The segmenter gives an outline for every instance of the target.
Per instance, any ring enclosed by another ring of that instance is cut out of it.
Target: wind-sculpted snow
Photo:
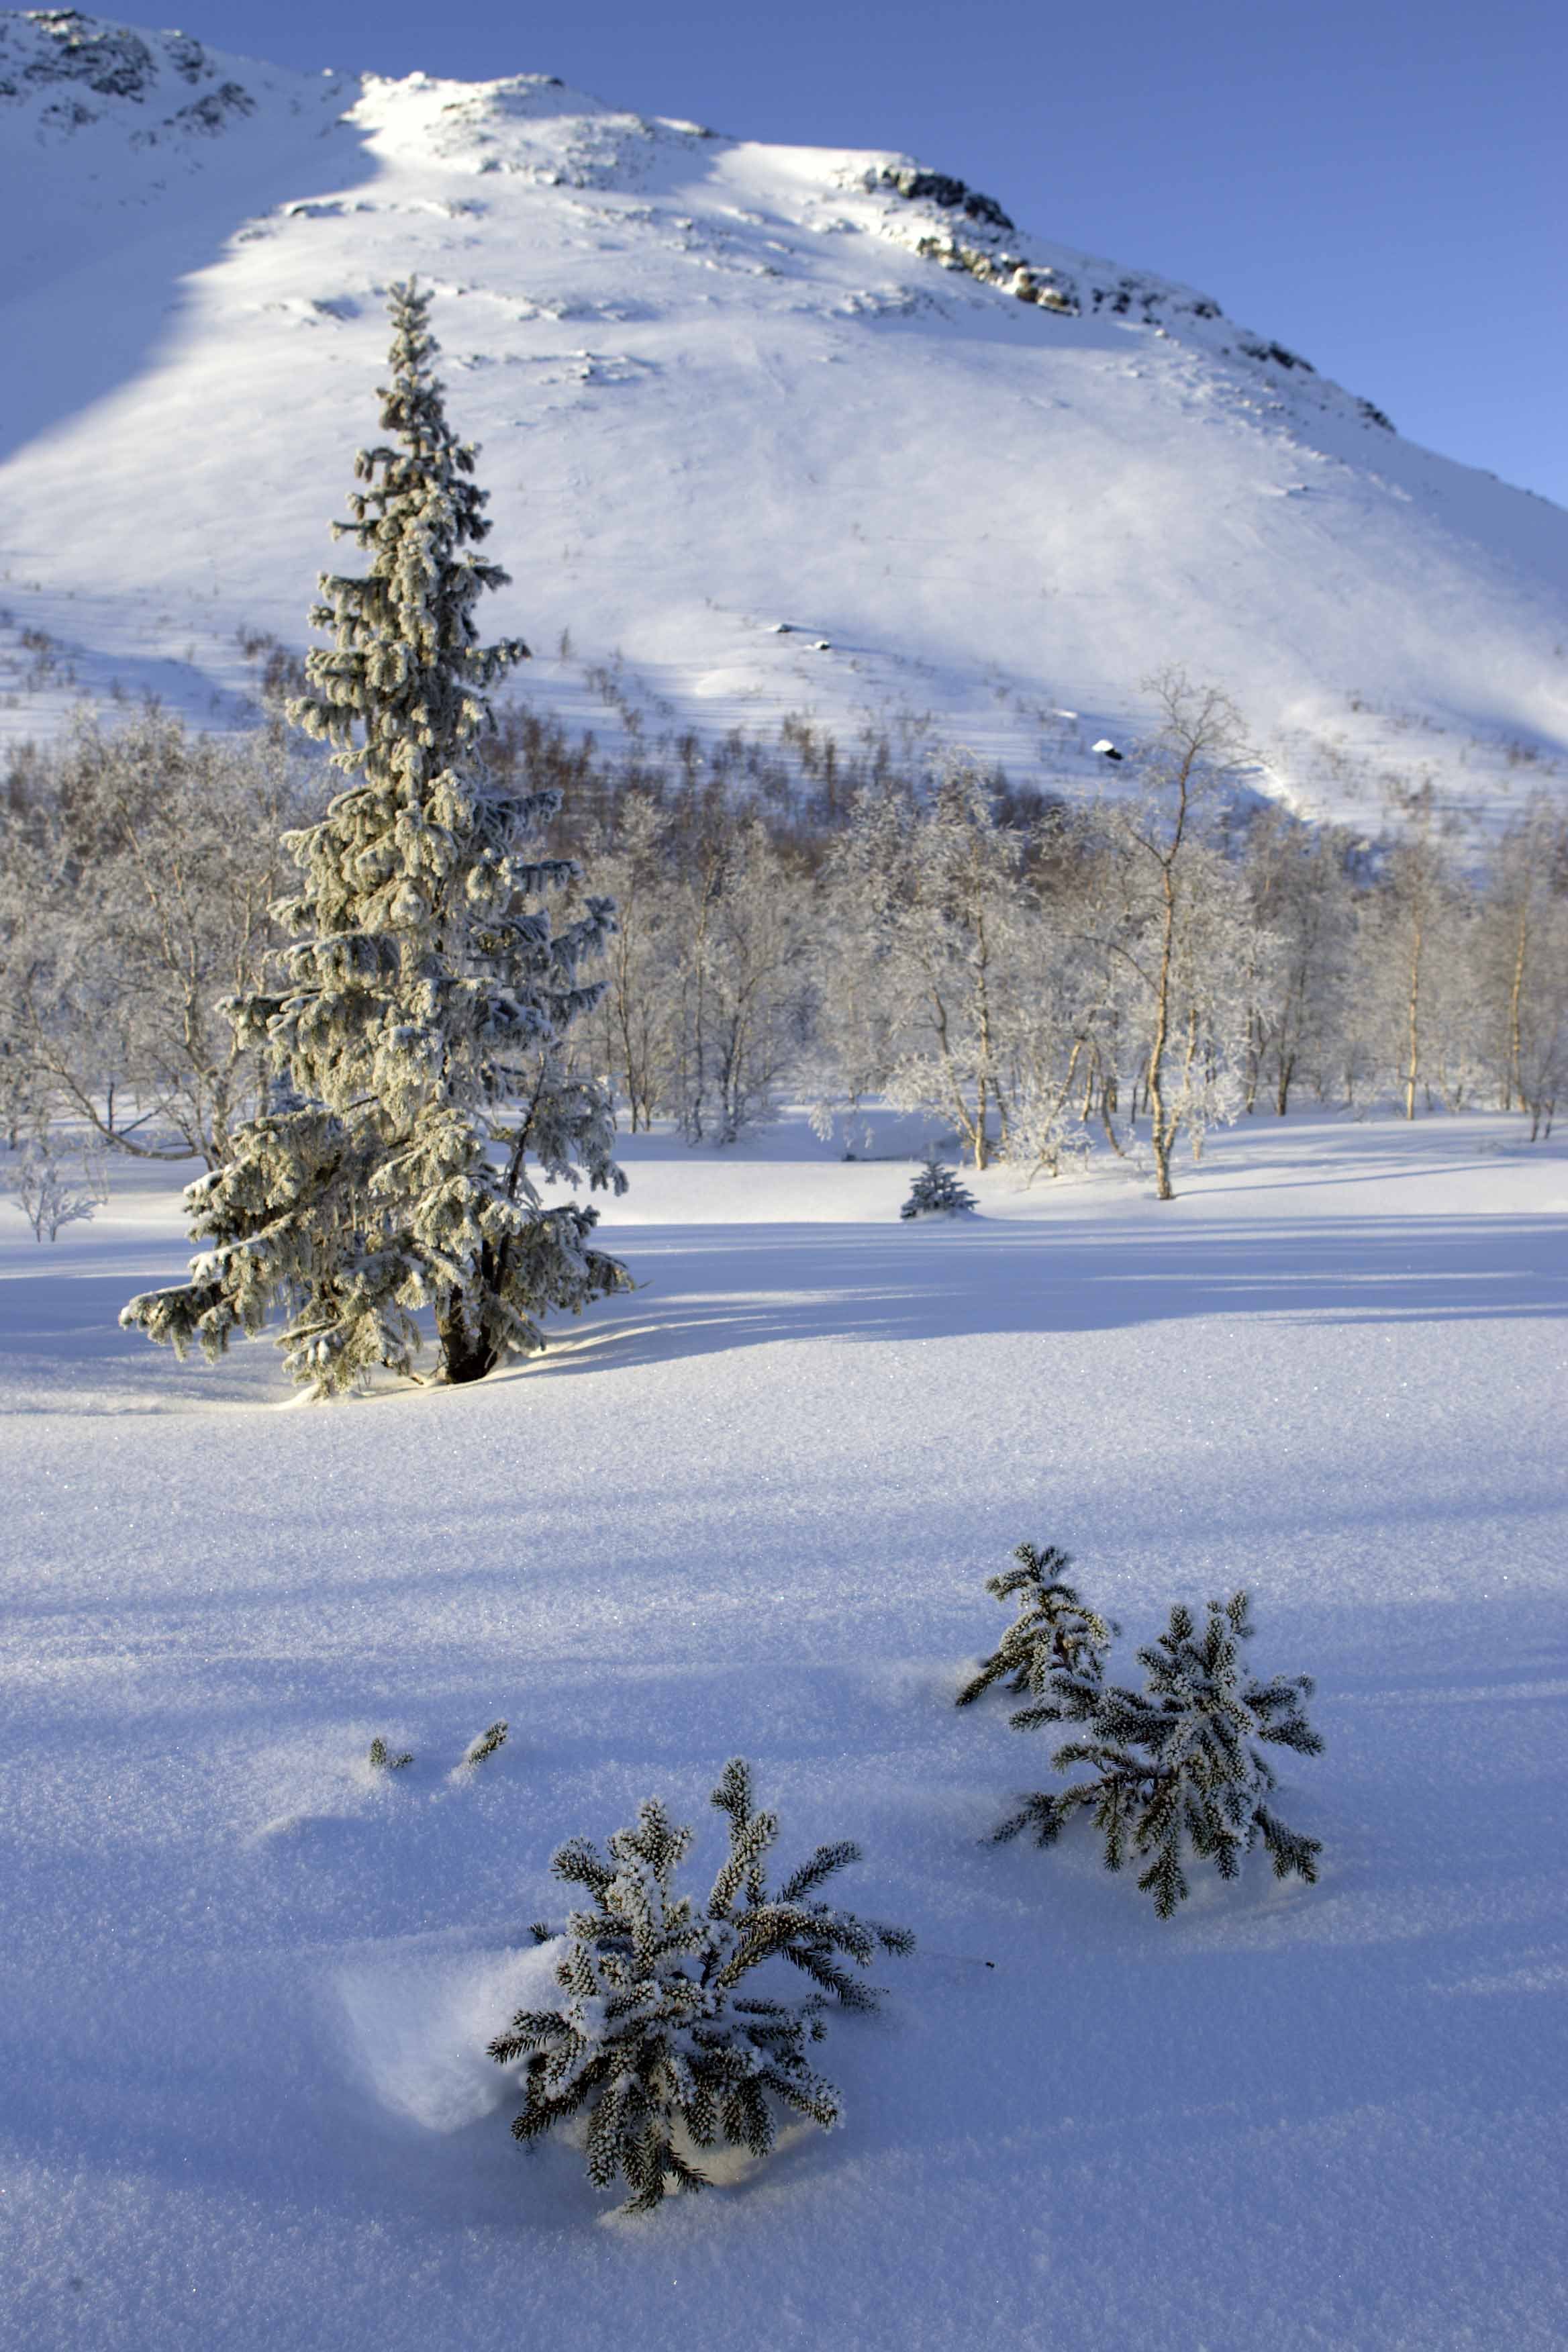
[[[1209,294],[1058,245],[1013,219],[1013,204],[905,155],[764,145],[605,103],[533,69],[490,83],[289,72],[64,11],[0,17],[0,194],[17,229],[0,262],[0,323],[29,362],[0,384],[0,726],[22,736],[56,724],[74,695],[157,688],[212,724],[242,719],[250,680],[236,632],[296,646],[350,453],[372,430],[386,284],[412,274],[431,285],[458,425],[482,445],[500,554],[517,580],[500,621],[536,646],[531,698],[599,734],[768,733],[795,712],[847,739],[889,725],[1005,765],[1015,782],[1091,791],[1106,772],[1089,747],[1137,732],[1145,677],[1170,663],[1229,689],[1249,719],[1269,789],[1371,824],[1389,777],[1433,779],[1468,811],[1495,814],[1525,783],[1568,773],[1568,516],[1400,440],[1373,399],[1331,383],[1274,333],[1236,324]],[[23,636],[53,649],[42,677]]]
[[[553,76],[522,75],[477,89],[470,97],[446,96],[452,85],[436,84],[437,114],[432,122],[418,115],[419,131],[411,146],[479,173],[521,175],[542,186],[634,188],[647,173],[659,153],[673,145],[685,149],[709,135],[696,126],[653,121],[616,110],[570,89]]]

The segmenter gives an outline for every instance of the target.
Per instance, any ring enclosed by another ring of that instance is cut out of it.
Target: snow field
[[[297,1412],[267,1342],[205,1373],[116,1331],[117,1305],[184,1263],[175,1199],[123,1168],[112,1208],[40,1250],[13,1211],[0,1226],[0,1435],[8,1502],[0,1796],[5,1906],[0,2309],[29,2347],[430,2347],[495,2336],[597,2347],[636,2311],[639,2340],[999,2347],[1554,2345],[1562,2339],[1564,1918],[1564,1159],[1497,1119],[1291,1122],[1222,1135],[1164,1209],[1125,1179],[1018,1192],[981,1178],[979,1219],[900,1225],[909,1160],[841,1161],[795,1121],[724,1158],[628,1139],[632,1190],[605,1228],[644,1286],[567,1331],[544,1361],[480,1385]],[[573,1832],[602,1838],[655,1790],[700,1830],[694,1881],[722,1846],[706,1794],[729,1753],[751,1757],[786,1864],[822,1837],[861,1842],[842,1900],[917,1929],[917,1956],[879,1965],[883,2013],[833,2021],[820,2063],[847,2096],[841,2132],[792,2131],[769,2164],[643,2221],[607,2223],[570,2146],[513,2147],[509,2086],[483,2043],[542,1985],[527,1923],[564,1915],[548,1856]],[[1004,1700],[953,1709],[960,1673],[1006,1622],[982,1585],[1023,1535],[1066,1545],[1088,1597],[1124,1623],[1114,1675],[1177,1598],[1252,1587],[1258,1668],[1315,1673],[1324,1758],[1284,1762],[1281,1811],[1326,1844],[1319,1886],[1208,1876],[1169,1926],[1077,1835],[1049,1854],[980,1843],[1015,1789],[1044,1783],[1047,1738],[1008,1732]],[[473,1735],[505,1715],[511,1737],[483,1766],[455,1769]],[[394,1776],[364,1761],[376,1734],[416,1760]],[[889,1121],[877,1151],[921,1146]]]

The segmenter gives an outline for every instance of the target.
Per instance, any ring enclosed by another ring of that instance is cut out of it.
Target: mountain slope
[[[435,285],[453,414],[483,448],[500,556],[517,576],[493,617],[535,645],[529,692],[569,716],[604,720],[587,669],[624,659],[602,690],[652,729],[766,727],[795,709],[844,731],[888,716],[1005,762],[1019,780],[1088,777],[1089,742],[1138,723],[1140,679],[1168,661],[1226,685],[1246,709],[1276,785],[1314,809],[1355,807],[1369,766],[1430,771],[1455,798],[1497,806],[1568,752],[1568,514],[1404,442],[1373,409],[1191,290],[1066,251],[1016,229],[994,202],[890,155],[764,146],[617,112],[535,73],[486,85],[297,76],[65,12],[0,17],[0,168],[18,236],[0,278],[7,346],[27,356],[0,389],[0,600],[10,607],[12,731],[37,731],[75,691],[150,688],[218,717],[245,681],[236,629],[269,630],[294,644],[359,442],[374,436],[388,280],[412,273]]]

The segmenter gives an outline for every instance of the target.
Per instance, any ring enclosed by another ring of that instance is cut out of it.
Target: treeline
[[[291,750],[277,726],[246,736],[201,735],[157,707],[142,707],[119,725],[83,711],[58,742],[12,750],[0,788],[0,1111],[8,1142],[44,1136],[60,1118],[102,1146],[148,1159],[223,1160],[231,1131],[255,1107],[260,1077],[254,1051],[238,1042],[222,1003],[257,986],[280,940],[269,910],[293,872],[281,837],[319,806],[326,793],[321,768]]]
[[[1241,720],[1224,696],[1172,675],[1156,681],[1157,724],[1091,805],[1010,789],[1005,779],[873,738],[848,755],[799,726],[767,748],[735,738],[705,756],[692,741],[610,769],[539,721],[521,721],[496,749],[540,782],[563,782],[567,845],[620,910],[605,994],[592,1022],[595,1057],[631,1127],[667,1114],[691,1140],[731,1141],[788,1094],[805,1095],[853,1141],[858,1112],[875,1097],[928,1115],[961,1139],[967,1159],[1054,1173],[1097,1139],[1120,1154],[1147,1148],[1167,1193],[1173,1152],[1237,1115],[1391,1101],[1407,1115],[1487,1106],[1526,1114],[1532,1138],[1548,1131],[1568,1069],[1568,811],[1543,796],[1530,800],[1484,847],[1459,835],[1428,784],[1392,790],[1377,837],[1303,823],[1253,791]]]
[[[521,708],[505,713],[486,756],[500,778],[563,793],[555,842],[619,910],[596,1010],[574,1032],[630,1129],[668,1116],[689,1142],[731,1143],[791,1097],[809,1099],[852,1149],[873,1097],[929,1115],[975,1163],[1054,1173],[1091,1146],[1149,1153],[1166,1195],[1176,1154],[1237,1115],[1389,1101],[1407,1116],[1479,1106],[1522,1113],[1531,1138],[1548,1133],[1568,1071],[1568,821],[1560,803],[1531,799],[1481,848],[1455,834],[1429,786],[1394,793],[1377,838],[1301,823],[1248,789],[1242,725],[1224,696],[1170,676],[1158,682],[1157,723],[1092,804],[1072,803],[883,736],[846,748],[795,721],[772,740],[680,737],[614,758]],[[273,726],[244,738],[201,736],[153,708],[115,727],[84,715],[58,744],[12,752],[0,795],[0,1112],[12,1142],[63,1119],[126,1153],[218,1163],[267,1081],[220,1007],[261,985],[280,941],[268,911],[293,873],[280,836],[320,814],[329,792],[323,771]]]

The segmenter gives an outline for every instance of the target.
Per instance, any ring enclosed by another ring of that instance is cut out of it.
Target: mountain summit
[[[1273,785],[1312,811],[1356,808],[1390,768],[1489,808],[1568,760],[1568,514],[1402,440],[1381,412],[1194,289],[1058,247],[1015,224],[1001,201],[900,155],[763,145],[615,109],[537,72],[481,84],[294,73],[209,51],[195,40],[58,10],[0,14],[0,155],[9,228],[0,282],[9,366],[0,394],[0,685],[12,733],[37,733],[79,693],[149,690],[220,720],[246,682],[238,634],[303,644],[303,615],[384,367],[386,285],[411,275],[432,288],[454,418],[482,446],[499,556],[516,576],[497,623],[535,645],[530,694],[566,716],[662,730],[768,730],[792,711],[844,733],[887,723],[1004,761],[1017,781],[1071,781],[1142,717],[1141,679],[1169,662],[1224,686],[1246,710]]]

